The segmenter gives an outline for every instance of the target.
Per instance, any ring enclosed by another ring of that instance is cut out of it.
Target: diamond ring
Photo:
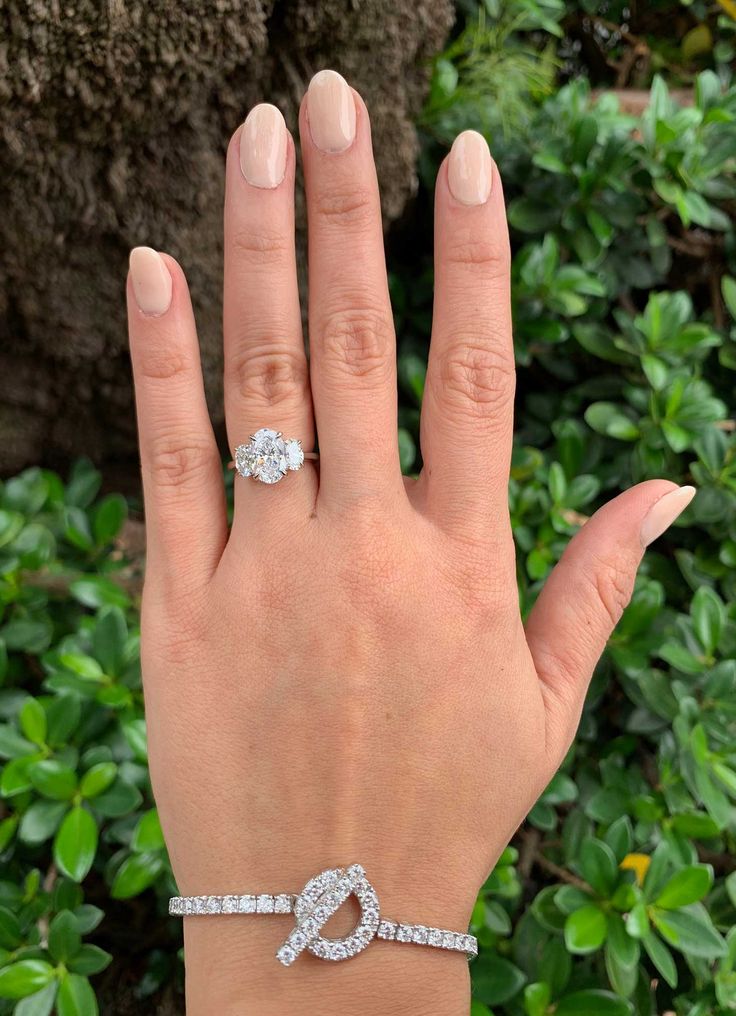
[[[254,433],[247,444],[241,444],[236,448],[234,461],[229,466],[236,469],[243,478],[251,477],[263,483],[272,484],[282,479],[288,471],[295,471],[301,468],[305,458],[318,459],[318,454],[314,452],[303,452],[300,440],[293,438],[284,438],[281,432],[264,427]]]
[[[182,897],[172,897],[169,902],[169,914],[178,916],[224,914],[294,914],[295,926],[277,951],[277,959],[285,966],[290,966],[305,949],[321,959],[336,961],[344,960],[359,954],[376,938],[392,942],[413,944],[461,952],[470,960],[478,954],[478,941],[473,935],[417,924],[402,923],[382,917],[376,892],[361,865],[354,864],[346,868],[329,869],[310,879],[298,895],[288,893]],[[322,935],[323,927],[351,895],[356,897],[361,911],[359,922],[349,934],[335,940]]]

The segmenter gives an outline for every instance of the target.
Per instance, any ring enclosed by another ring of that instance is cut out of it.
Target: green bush
[[[510,491],[522,608],[526,611],[569,538],[598,504],[638,479],[661,476],[698,485],[698,496],[675,528],[647,554],[632,600],[595,675],[576,743],[483,888],[472,919],[482,952],[473,966],[474,1014],[620,1016],[672,1011],[681,1016],[715,1016],[736,1010],[736,586],[736,449],[731,411],[736,360],[736,91],[728,77],[734,34],[726,12],[692,5],[687,35],[676,45],[651,37],[650,69],[678,63],[676,85],[694,88],[691,106],[674,102],[661,76],[654,77],[649,106],[641,116],[623,113],[612,91],[593,97],[570,39],[595,9],[555,0],[521,0],[478,21],[476,11],[435,65],[431,94],[422,117],[420,216],[407,263],[397,240],[390,256],[399,345],[401,456],[407,473],[420,468],[417,424],[425,371],[431,295],[427,199],[438,164],[454,134],[465,126],[485,130],[504,177],[514,246],[513,289],[519,381],[516,440]],[[100,475],[83,461],[65,484],[52,472],[32,468],[0,489],[0,797],[0,1014],[86,1016],[97,1011],[96,990],[111,1008],[110,971],[132,970],[140,1006],[152,1009],[163,985],[180,982],[180,926],[166,917],[166,899],[175,889],[148,782],[138,646],[139,569],[119,549],[127,503],[116,494],[99,499]],[[609,36],[606,53],[618,62],[625,41]],[[711,47],[698,46],[688,36],[706,27]],[[132,945],[131,927],[160,929]],[[683,70],[685,45],[696,51]],[[678,7],[661,2],[660,17]],[[555,91],[559,74],[572,80]]]

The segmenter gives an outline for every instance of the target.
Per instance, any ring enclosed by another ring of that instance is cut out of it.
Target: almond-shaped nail
[[[492,160],[487,142],[481,134],[468,129],[456,137],[450,152],[448,164],[448,184],[453,197],[464,205],[474,206],[484,204],[490,195],[492,179]]]
[[[263,103],[254,107],[247,116],[240,137],[240,163],[243,174],[248,183],[258,188],[273,189],[281,183],[285,175],[287,152],[287,131],[283,116],[278,108],[271,104]]]
[[[693,499],[697,489],[693,486],[686,485],[670,492],[661,497],[649,510],[642,523],[640,534],[642,544],[645,548],[666,531]]]
[[[350,88],[344,78],[338,73],[332,70],[322,70],[311,79],[307,94],[307,111],[310,133],[315,145],[324,152],[337,153],[346,150],[354,141],[356,126],[356,115],[354,98]]]
[[[171,304],[172,290],[172,278],[162,257],[152,248],[142,246],[134,248],[130,253],[129,264],[131,280],[136,303],[142,312],[149,315],[158,316],[166,312]]]

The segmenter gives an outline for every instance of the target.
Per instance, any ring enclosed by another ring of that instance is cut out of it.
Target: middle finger
[[[385,265],[380,200],[372,152],[368,112],[362,100],[335,71],[324,70],[313,77],[299,116],[308,213],[310,366],[312,391],[320,450],[320,496],[342,503],[360,498],[405,497],[398,452],[395,340]]]

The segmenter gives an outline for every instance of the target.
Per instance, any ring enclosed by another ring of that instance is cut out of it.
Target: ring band
[[[187,916],[231,914],[295,914],[296,925],[275,954],[282,964],[289,967],[306,948],[321,959],[337,961],[353,957],[367,947],[374,938],[463,952],[469,960],[478,954],[478,940],[472,935],[422,925],[402,923],[380,917],[378,898],[361,865],[355,864],[346,869],[329,869],[310,879],[300,894],[256,894],[212,896],[174,897],[169,900],[169,913],[174,916]],[[341,939],[329,939],[321,936],[321,929],[352,894],[356,897],[361,909],[361,919],[351,933]]]
[[[261,428],[251,436],[249,442],[238,446],[235,450],[234,460],[229,463],[229,468],[235,468],[244,479],[250,477],[266,484],[273,484],[282,479],[288,471],[296,471],[301,469],[305,458],[316,459],[320,458],[316,452],[304,452],[300,441],[295,438],[284,438],[281,432],[268,428]]]

